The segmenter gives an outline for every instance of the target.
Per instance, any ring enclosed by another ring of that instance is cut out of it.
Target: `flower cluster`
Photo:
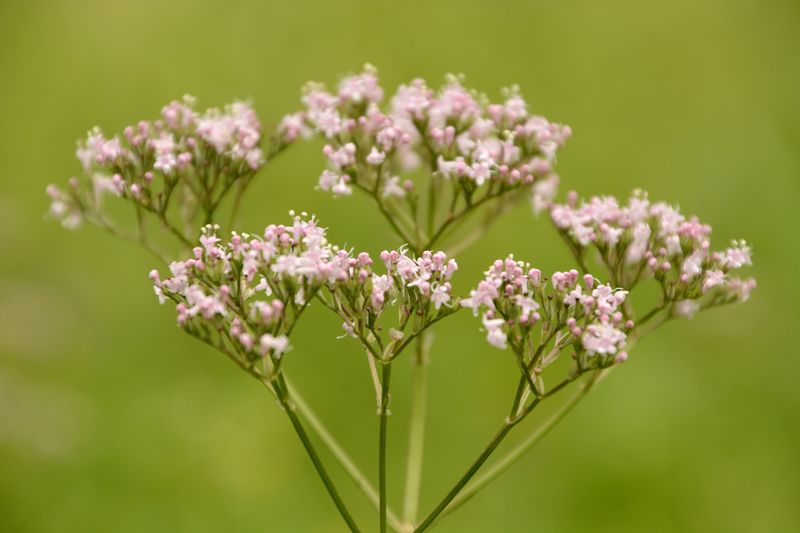
[[[476,317],[483,310],[482,321],[489,343],[501,349],[510,346],[517,355],[535,366],[544,367],[551,363],[562,349],[571,343],[575,347],[579,368],[604,367],[627,358],[624,348],[628,333],[634,324],[625,317],[622,306],[629,292],[599,283],[590,275],[580,276],[576,270],[554,273],[549,280],[539,270],[510,256],[503,260],[496,260],[485,273],[485,277],[461,304],[472,309]],[[543,351],[554,338],[555,343],[549,356]],[[538,340],[533,338],[538,331]]]
[[[68,227],[76,227],[82,219],[105,226],[110,225],[102,208],[102,198],[107,195],[122,197],[134,204],[138,211],[155,213],[165,225],[167,210],[173,197],[180,197],[180,211],[187,224],[193,223],[192,214],[202,211],[209,220],[223,198],[235,183],[248,181],[265,163],[265,155],[261,147],[262,127],[252,107],[245,102],[234,102],[222,110],[214,109],[198,112],[193,97],[186,96],[182,101],[174,101],[162,108],[160,120],[142,121],[125,128],[122,135],[107,136],[97,127],[91,130],[83,141],[79,142],[76,154],[82,166],[83,178],[70,180],[68,189],[62,190],[52,185],[47,188],[52,201],[50,213]],[[278,138],[271,151],[281,150],[289,140]]]
[[[381,252],[381,259],[387,269],[383,275],[373,272],[373,261],[365,251],[356,255],[328,243],[325,229],[319,226],[314,218],[303,214],[293,216],[292,225],[268,225],[262,236],[234,233],[226,243],[217,234],[218,226],[205,226],[191,258],[170,263],[170,276],[163,279],[155,269],[150,275],[156,294],[162,303],[169,299],[176,301],[177,323],[191,333],[214,345],[229,344],[232,350],[254,360],[269,355],[279,358],[288,348],[288,336],[297,320],[314,297],[320,295],[324,303],[349,313],[346,329],[374,326],[374,321],[389,303],[401,300],[407,313],[413,310],[422,316],[436,316],[452,301],[450,279],[458,265],[441,252],[427,253],[416,259],[401,251]]]
[[[375,69],[368,65],[363,72],[343,79],[334,94],[317,83],[306,85],[303,98],[305,110],[284,120],[285,129],[296,134],[308,129],[319,132],[328,142],[323,150],[332,168],[322,174],[318,187],[338,195],[350,194],[353,185],[371,190],[381,190],[384,197],[403,197],[414,187],[409,180],[402,181],[395,174],[412,169],[425,160],[437,177],[453,183],[455,194],[463,195],[469,203],[476,189],[486,184],[492,187],[494,193],[521,185],[532,185],[537,197],[547,199],[553,197],[558,179],[551,168],[557,151],[571,134],[569,127],[552,123],[540,116],[532,115],[516,87],[504,91],[505,101],[491,104],[486,97],[464,87],[461,78],[450,75],[441,89],[433,91],[420,78],[399,87],[384,111],[379,107],[384,97]]]
[[[617,283],[632,288],[644,276],[652,276],[660,282],[663,288],[665,301],[683,303],[674,309],[680,314],[690,315],[700,304],[696,300],[710,293],[711,305],[747,300],[755,285],[753,278],[743,279],[728,276],[730,271],[751,265],[751,250],[745,241],[736,241],[724,251],[714,252],[710,250],[710,226],[699,221],[697,217],[686,217],[676,208],[662,202],[651,203],[645,193],[637,190],[624,206],[612,197],[593,197],[587,202],[578,203],[573,192],[567,204],[553,204],[550,208],[550,215],[556,227],[566,236],[574,251],[581,257],[587,248],[593,246]]]
[[[425,251],[417,258],[404,249],[380,252],[380,260],[385,269],[385,273],[376,273],[371,257],[363,252],[356,257],[358,268],[357,276],[332,288],[332,303],[328,304],[343,320],[343,327],[348,335],[358,338],[377,358],[395,358],[407,343],[407,336],[415,336],[434,322],[457,310],[459,306],[454,306],[451,281],[452,276],[458,268],[456,261],[448,258],[444,252]],[[390,326],[390,339],[385,343],[379,340],[382,327],[380,320],[389,305],[397,306],[398,320]]]
[[[218,226],[205,226],[191,258],[170,264],[170,277],[161,279],[157,271],[151,272],[156,294],[163,303],[167,298],[175,300],[178,324],[191,333],[216,346],[227,345],[232,352],[245,355],[249,361],[270,355],[277,358],[288,349],[288,335],[313,294],[323,285],[349,279],[355,275],[354,262],[348,253],[331,246],[326,239],[324,229],[319,227],[314,219],[302,215],[295,216],[291,225],[269,225],[261,236],[233,233],[226,243],[217,236]]]

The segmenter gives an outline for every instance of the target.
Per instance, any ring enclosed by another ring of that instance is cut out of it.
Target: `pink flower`
[[[271,352],[276,358],[280,358],[289,348],[289,339],[285,335],[275,336],[269,334],[265,334],[260,337],[259,345],[261,350],[261,354],[265,356]]]
[[[379,150],[373,146],[370,152],[366,159],[369,164],[377,166],[383,163],[386,157],[385,153]]]
[[[592,324],[588,326],[581,339],[582,344],[588,355],[592,356],[597,354],[604,355],[610,354],[611,355],[616,354],[618,349],[623,346],[627,338],[626,334],[610,325],[608,322],[602,322],[598,324]]]
[[[401,185],[399,177],[393,176],[388,179],[384,184],[382,192],[382,196],[385,198],[402,198],[406,197],[407,193],[406,189]]]
[[[440,309],[442,305],[446,305],[451,300],[449,283],[444,285],[436,285],[433,289],[431,296],[431,300],[434,304],[435,309],[438,310]]]
[[[704,293],[714,287],[724,285],[726,281],[726,275],[722,270],[716,269],[707,272],[702,286],[702,290]]]
[[[495,309],[493,300],[498,297],[498,288],[500,284],[500,280],[492,279],[494,280],[484,280],[480,282],[477,288],[471,291],[469,298],[461,299],[461,305],[465,307],[471,307],[474,315],[476,317],[481,306],[485,306],[491,309]]]
[[[696,300],[681,300],[683,301],[676,302],[673,307],[673,311],[675,315],[683,317],[689,319],[693,318],[694,316],[700,308],[700,303]]]
[[[485,314],[482,320],[482,322],[487,334],[487,340],[491,345],[504,350],[507,346],[507,337],[502,328],[505,323],[504,319],[489,319]]]
[[[752,252],[750,248],[744,240],[733,242],[733,247],[727,249],[723,258],[722,263],[723,266],[730,269],[737,269],[742,267],[752,265],[752,259],[751,261]]]

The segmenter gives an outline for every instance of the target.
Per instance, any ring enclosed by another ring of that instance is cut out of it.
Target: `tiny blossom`
[[[502,326],[506,323],[503,319],[489,319],[485,314],[482,323],[487,333],[487,342],[491,345],[501,349],[507,348],[507,334],[502,330]]]
[[[384,185],[382,195],[384,197],[393,197],[402,198],[407,195],[407,191],[400,182],[400,177],[394,176],[389,178]]]
[[[51,217],[60,221],[63,226],[67,229],[76,229],[81,223],[83,218],[81,212],[67,193],[63,191],[54,185],[47,186],[47,193],[51,200],[49,213]]]
[[[752,292],[756,287],[756,281],[752,278],[743,279],[739,278],[731,278],[728,283],[728,289],[738,302],[744,302],[748,300]]]
[[[378,165],[382,164],[385,160],[386,155],[376,147],[372,147],[370,152],[366,159],[367,162],[372,165]]]
[[[733,242],[733,247],[727,249],[722,260],[722,264],[729,269],[737,269],[746,266],[752,265],[751,257],[752,253],[750,248],[744,240]]]
[[[319,179],[319,189],[325,191],[329,191],[333,192],[335,196],[340,196],[352,194],[352,190],[348,183],[350,180],[349,176],[345,175],[341,175],[329,170],[324,170]]]
[[[725,273],[721,270],[711,270],[706,273],[705,278],[703,282],[702,288],[703,292],[710,290],[711,288],[724,285],[726,282],[726,277]]]
[[[613,327],[607,322],[600,322],[602,323],[588,325],[581,339],[582,344],[590,356],[600,354],[598,355],[616,354],[619,348],[624,345],[626,338],[625,333]]]
[[[269,334],[263,334],[259,342],[262,355],[271,352],[277,357],[279,357],[289,349],[289,339],[284,334],[276,337]]]
[[[311,135],[311,131],[306,125],[303,113],[295,113],[284,116],[277,129],[287,142],[291,142],[300,137],[308,137]]]
[[[673,312],[677,315],[689,319],[693,318],[696,313],[700,310],[700,303],[696,300],[681,300],[683,301],[675,302],[673,308]]]

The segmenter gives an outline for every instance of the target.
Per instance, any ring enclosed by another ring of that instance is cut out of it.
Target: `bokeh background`
[[[88,226],[70,234],[46,218],[45,186],[79,172],[73,142],[95,123],[111,133],[140,118],[154,118],[163,104],[190,91],[206,106],[252,97],[263,121],[272,123],[299,105],[299,89],[308,78],[331,83],[368,61],[377,65],[387,89],[419,75],[436,84],[448,71],[465,73],[469,84],[496,97],[500,87],[519,82],[534,111],[572,126],[575,133],[558,162],[564,189],[623,194],[639,186],[712,224],[719,247],[735,236],[754,242],[758,289],[750,303],[671,324],[639,345],[630,361],[607,381],[524,461],[441,525],[441,531],[787,532],[800,530],[800,360],[797,353],[800,171],[800,4],[793,0],[490,2],[443,1],[365,2],[34,1],[1,1],[0,5],[0,532],[246,532],[341,531],[342,525],[284,417],[264,390],[220,356],[177,330],[172,309],[157,305],[146,275],[153,263],[143,251]],[[484,343],[477,323],[466,312],[439,328],[434,346],[422,510],[429,510],[489,439],[509,403],[516,372],[510,360]],[[365,471],[374,473],[377,421],[363,354],[345,340],[335,341],[339,325],[319,310],[299,328],[286,366],[307,397]],[[338,240],[372,251],[398,244],[368,203],[358,197],[336,200],[313,189],[323,163],[317,143],[305,143],[282,155],[257,183],[245,204],[246,229],[282,220],[290,207],[316,212]],[[521,205],[460,259],[459,290],[466,291],[492,259],[512,251],[550,271],[572,265],[548,225]],[[390,502],[400,508],[410,360],[397,365],[391,434]],[[364,527],[373,528],[377,518],[338,468],[330,467]]]

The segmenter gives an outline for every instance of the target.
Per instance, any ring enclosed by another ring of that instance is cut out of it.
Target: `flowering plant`
[[[264,142],[261,125],[250,105],[239,102],[220,110],[197,112],[191,97],[165,106],[161,119],[126,128],[123,136],[106,137],[95,128],[77,148],[85,176],[71,180],[65,190],[50,185],[51,214],[70,229],[85,221],[141,243],[169,267],[149,273],[159,301],[175,303],[178,327],[224,354],[267,388],[284,410],[349,530],[360,530],[308,435],[314,433],[378,510],[380,531],[424,531],[452,512],[518,460],[594,386],[628,358],[636,341],[670,319],[691,316],[708,308],[747,300],[756,283],[731,273],[751,264],[751,249],[742,240],[721,251],[711,251],[709,226],[637,190],[625,204],[610,196],[581,201],[573,191],[557,203],[556,154],[571,134],[571,129],[531,114],[517,87],[508,89],[498,104],[463,86],[462,78],[450,76],[438,91],[418,79],[398,88],[386,107],[375,69],[368,66],[360,73],[343,79],[334,93],[314,83],[303,89],[303,110],[284,117]],[[513,401],[497,432],[441,501],[425,515],[418,514],[425,421],[426,366],[430,357],[431,327],[465,308],[478,317],[489,346],[511,353],[509,359],[519,372],[518,384],[508,391]],[[311,305],[319,305],[341,320],[344,335],[365,351],[375,393],[378,419],[378,487],[374,487],[290,382],[283,365],[295,326]],[[337,195],[367,194],[398,237],[395,247],[373,256],[329,243],[325,229],[312,215],[292,212],[286,224],[270,224],[259,234],[234,231],[238,202],[262,166],[295,141],[312,136],[325,138],[323,153],[328,166],[319,176],[318,189]],[[481,237],[504,210],[528,196],[536,213],[545,210],[575,260],[577,268],[549,275],[512,255],[492,262],[477,286],[468,291],[453,284],[458,265],[451,257]],[[413,375],[406,485],[401,516],[392,511],[387,498],[386,471],[392,364],[412,346]],[[574,395],[549,419],[506,456],[483,468],[504,438],[540,404],[570,388]],[[151,238],[148,221],[156,221],[184,250],[182,259],[168,261]],[[134,208],[133,231],[126,231],[114,219],[104,197],[117,196]],[[639,314],[630,296],[645,281],[659,288],[657,297]],[[229,237],[222,237],[217,211],[233,190]],[[458,230],[479,212],[484,218],[467,232]],[[196,241],[189,235],[196,225],[203,226]]]

